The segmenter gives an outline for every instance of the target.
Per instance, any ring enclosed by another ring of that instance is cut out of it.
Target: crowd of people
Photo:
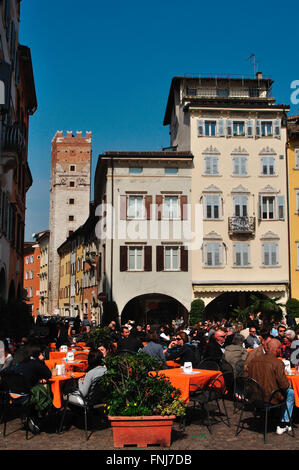
[[[87,373],[78,383],[78,392],[71,397],[71,402],[77,403],[87,394],[92,380],[96,377],[101,377],[106,371],[103,360],[108,354],[128,352],[137,353],[141,351],[158,359],[161,363],[161,369],[167,369],[167,361],[175,361],[182,365],[186,362],[191,362],[194,368],[198,368],[203,360],[213,361],[223,372],[228,365],[235,377],[248,376],[258,381],[262,385],[266,400],[274,388],[279,388],[285,392],[289,414],[285,411],[277,428],[278,435],[290,430],[289,420],[294,406],[294,394],[286,377],[283,359],[293,366],[299,363],[299,327],[289,326],[285,320],[265,326],[259,316],[251,315],[245,324],[225,319],[218,321],[207,320],[190,326],[178,318],[170,323],[160,325],[142,324],[132,321],[120,326],[113,320],[108,326],[110,341],[99,344],[96,349],[90,349]],[[64,322],[56,322],[56,330],[50,328],[50,334],[45,337],[38,336],[23,337],[17,344],[8,338],[3,339],[5,350],[3,361],[0,365],[0,377],[9,372],[21,374],[25,382],[23,393],[47,382],[51,376],[51,372],[44,362],[49,356],[49,341],[55,341],[57,350],[62,345],[70,345],[79,334],[91,330],[87,319],[70,325]],[[33,420],[33,429],[38,427]]]

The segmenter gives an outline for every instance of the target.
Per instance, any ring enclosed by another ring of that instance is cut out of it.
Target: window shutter
[[[233,175],[238,175],[239,173],[239,159],[238,157],[234,157],[233,160]]]
[[[127,197],[125,195],[121,195],[119,200],[120,202],[120,220],[126,220],[127,218]]]
[[[126,246],[120,246],[120,272],[127,271],[127,257],[128,247]]]
[[[285,207],[284,196],[277,196],[277,219],[282,220],[286,219],[285,218]]]
[[[226,131],[227,137],[231,137],[232,135],[232,122],[231,120],[227,120],[226,127]]]
[[[162,216],[163,206],[163,196],[161,195],[156,195],[156,218],[157,220],[161,220]]]
[[[149,220],[151,219],[151,210],[152,200],[152,196],[145,196],[145,205],[146,215],[146,219]]]
[[[245,127],[246,137],[253,137],[253,121],[251,120],[247,120],[246,123]]]
[[[204,136],[204,120],[200,119],[198,119],[197,122],[198,137],[200,137]]]
[[[207,156],[206,158],[205,156],[205,174],[209,175],[212,174],[212,169],[211,171],[212,165],[211,157]]]
[[[186,272],[188,271],[188,251],[185,246],[181,246],[180,252],[181,264],[181,271]]]
[[[275,120],[273,121],[274,137],[279,138],[281,137],[281,121],[279,120]]]
[[[181,220],[187,220],[188,218],[188,207],[187,203],[188,199],[186,195],[182,195],[180,198],[181,214]]]
[[[240,166],[240,174],[243,176],[247,175],[247,158],[245,157],[241,157],[240,160],[241,165]]]
[[[164,247],[162,246],[157,246],[156,249],[156,268],[157,272],[165,270],[164,269]]]
[[[255,127],[255,136],[256,138],[260,138],[261,136],[261,124],[260,120],[256,120]]]
[[[144,249],[144,271],[152,271],[152,247],[150,246],[145,246]]]
[[[224,121],[223,119],[219,119],[218,121],[217,119],[217,136],[221,137],[224,136],[225,136],[225,132]]]
[[[258,197],[258,218],[261,219],[262,219],[262,197],[260,194]]]
[[[299,148],[296,148],[295,151],[295,168],[298,169],[299,169]]]

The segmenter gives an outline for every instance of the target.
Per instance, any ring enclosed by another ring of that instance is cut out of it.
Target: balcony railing
[[[229,217],[228,220],[228,228],[229,234],[253,234],[255,231],[255,217],[237,216],[233,216],[235,217]]]
[[[1,146],[0,164],[4,173],[13,168],[17,165],[18,159],[24,151],[26,147],[26,141],[18,123],[15,123],[11,125],[3,124],[2,128],[1,139],[0,148]]]

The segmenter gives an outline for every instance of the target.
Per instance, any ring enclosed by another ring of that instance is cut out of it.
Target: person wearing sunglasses
[[[165,350],[165,354],[166,360],[178,360],[181,365],[184,365],[185,362],[192,362],[192,365],[194,365],[195,359],[193,348],[189,341],[188,335],[183,331],[179,331],[176,335],[175,340],[170,342],[167,350]]]

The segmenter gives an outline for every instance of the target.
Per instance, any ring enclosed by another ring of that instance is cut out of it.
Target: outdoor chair
[[[235,398],[240,408],[240,417],[235,434],[238,435],[244,427],[242,418],[245,410],[251,412],[255,415],[253,416],[264,415],[265,418],[264,423],[264,442],[265,444],[267,439],[268,419],[268,415],[271,410],[275,409],[279,409],[282,411],[286,404],[286,400],[278,403],[272,403],[273,398],[278,391],[284,395],[284,391],[278,388],[272,391],[268,401],[265,400],[264,392],[260,384],[255,380],[249,377],[236,377],[235,394]],[[294,429],[288,409],[286,407],[292,431],[292,436],[295,438]]]
[[[88,360],[88,353],[78,352],[80,353],[76,353],[74,357],[76,361],[77,360]]]
[[[226,382],[229,376],[231,375],[229,371],[225,373],[221,373],[216,377],[211,378],[203,388],[199,384],[190,383],[189,400],[191,404],[193,401],[193,413],[195,412],[195,408],[198,407],[202,409],[206,414],[208,423],[207,426],[210,433],[212,434],[212,425],[219,422],[223,422],[230,427],[230,421],[224,399],[225,401],[227,394]],[[212,422],[209,406],[212,402],[216,403],[220,418],[219,421],[215,416]],[[222,401],[224,410],[225,417],[223,419],[223,414],[220,405],[220,401]],[[186,421],[186,417],[182,421],[181,426],[184,430]]]
[[[30,403],[31,394],[26,383],[24,383],[24,378],[19,374],[7,372],[1,376],[0,387],[0,423],[3,424],[3,437],[6,436],[7,423],[10,417],[16,417],[16,415],[21,418],[22,428],[25,426],[26,432],[26,440],[28,440],[29,430],[29,423],[31,406]]]
[[[208,359],[205,359],[199,363],[197,368],[199,369],[208,370],[220,370],[219,366],[217,362],[211,359],[207,358]]]
[[[63,401],[62,414],[59,428],[58,432],[61,433],[63,426],[67,409],[71,403],[71,406],[80,408],[84,410],[84,420],[85,436],[87,441],[92,434],[88,435],[88,417],[93,410],[96,405],[105,404],[103,403],[102,388],[102,378],[98,377],[92,381],[88,394],[84,397],[79,390],[77,386],[69,386],[76,383],[75,381],[70,382],[66,382],[65,386],[63,389]],[[74,402],[70,401],[71,395],[80,398],[80,402]]]

